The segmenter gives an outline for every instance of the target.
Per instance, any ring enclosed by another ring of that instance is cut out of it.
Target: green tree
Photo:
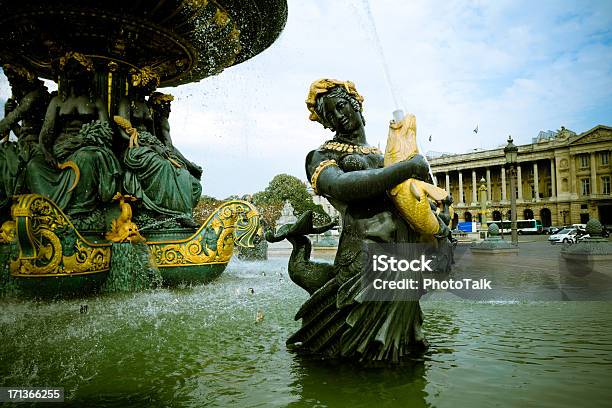
[[[295,216],[299,216],[308,210],[312,210],[314,214],[314,219],[317,224],[325,223],[330,221],[330,217],[326,214],[321,206],[313,202],[312,197],[308,192],[306,184],[296,177],[286,174],[279,174],[272,179],[266,189],[253,195],[253,202],[257,207],[268,206],[274,206],[279,209],[278,215],[280,215],[280,209],[287,199],[295,210]]]

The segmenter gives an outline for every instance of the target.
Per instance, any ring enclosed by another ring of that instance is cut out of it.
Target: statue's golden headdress
[[[360,108],[364,99],[357,91],[353,82],[349,81],[339,81],[339,80],[323,78],[315,81],[311,84],[306,102],[307,107],[310,112],[309,120],[316,121],[322,123],[321,119],[316,111],[316,100],[319,95],[329,92],[332,89],[336,87],[341,87],[345,89],[347,93],[355,98],[359,102]]]
[[[90,58],[81,53],[70,51],[60,58],[59,65],[60,69],[63,69],[67,63],[71,60],[75,61],[83,67],[87,72],[93,73],[95,70],[93,62]]]
[[[145,67],[141,69],[131,69],[130,74],[132,86],[137,87],[143,87],[147,85],[153,81],[155,81],[155,87],[159,86],[160,82],[160,77],[151,67]]]
[[[36,77],[32,72],[21,66],[13,64],[4,64],[2,67],[5,72],[10,71],[22,78],[26,79],[28,81],[32,81],[37,78]]]
[[[169,94],[164,94],[159,92],[155,92],[150,96],[148,100],[150,104],[155,105],[160,105],[163,103],[169,103],[173,101],[174,99],[173,95]]]

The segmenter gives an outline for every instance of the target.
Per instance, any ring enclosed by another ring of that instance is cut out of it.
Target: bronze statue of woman
[[[173,95],[154,92],[148,99],[147,103],[150,107],[153,115],[155,130],[155,134],[160,141],[166,146],[171,149],[176,160],[181,162],[196,179],[200,181],[202,174],[202,168],[194,163],[185,158],[182,154],[173,144],[170,132],[169,118],[171,111],[171,103],[174,99]]]
[[[70,52],[59,60],[59,94],[52,99],[48,106],[39,138],[41,154],[27,164],[26,173],[26,185],[30,192],[41,194],[50,198],[66,213],[72,215],[86,215],[104,203],[110,202],[119,188],[120,164],[111,149],[112,143],[112,131],[108,121],[108,113],[102,99],[94,95],[92,89],[94,70],[93,62],[87,57],[81,54]]]
[[[199,180],[190,173],[187,163],[175,154],[173,148],[166,145],[155,135],[155,125],[151,111],[145,98],[153,93],[159,83],[159,78],[151,69],[134,70],[130,72],[131,82],[130,93],[119,102],[119,115],[114,118],[119,127],[121,136],[130,143],[123,156],[125,169],[123,185],[125,191],[141,200],[143,206],[156,216],[174,216],[183,227],[194,228],[199,225],[193,220],[193,210],[199,201],[202,189]]]
[[[21,192],[25,165],[38,150],[34,148],[38,143],[38,139],[45,113],[50,97],[46,87],[34,74],[22,67],[12,64],[4,64],[3,69],[11,87],[12,95],[5,105],[5,116],[0,122],[0,169],[0,209],[5,207],[10,201],[10,196]],[[17,143],[9,141],[9,136],[11,129],[17,138]]]
[[[367,144],[362,113],[362,98],[351,82],[323,79],[314,82],[311,86],[307,101],[310,117],[335,133],[334,137],[307,155],[305,164],[307,176],[316,194],[324,196],[341,214],[343,227],[334,264],[323,264],[310,261],[310,244],[305,234],[319,233],[327,227],[312,227],[312,217],[306,213],[294,224],[266,237],[273,242],[287,237],[294,246],[288,269],[291,279],[312,294],[295,317],[302,320],[302,328],[288,339],[287,344],[300,351],[335,358],[343,358],[362,361],[399,361],[417,350],[424,350],[427,344],[421,329],[423,318],[418,300],[420,293],[411,300],[381,301],[367,301],[362,296],[362,275],[366,269],[367,259],[364,243],[418,243],[421,238],[401,216],[388,196],[388,191],[407,179],[428,180],[430,168],[422,156],[416,155],[407,160],[384,167],[382,151]]]

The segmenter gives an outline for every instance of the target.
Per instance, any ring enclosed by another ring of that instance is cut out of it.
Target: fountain
[[[239,199],[223,203],[201,226],[192,219],[192,211],[200,198],[202,169],[187,159],[171,142],[169,119],[172,95],[156,92],[157,87],[169,87],[198,81],[261,53],[275,41],[287,20],[286,0],[261,0],[229,1],[181,0],[142,2],[78,0],[50,1],[35,0],[26,2],[4,1],[0,18],[0,55],[13,95],[7,100],[5,117],[0,123],[1,144],[0,149],[0,258],[3,290],[15,286],[43,293],[82,293],[92,290],[135,290],[160,283],[203,282],[213,279],[225,269],[235,245],[250,247],[260,230],[258,212],[251,203]],[[49,93],[38,77],[55,81],[59,91]],[[9,140],[11,130],[18,141]]]
[[[401,362],[428,346],[421,329],[423,318],[419,302],[422,292],[418,290],[408,299],[398,292],[385,294],[385,300],[373,294],[368,283],[371,249],[377,246],[408,251],[420,257],[425,246],[435,257],[435,272],[449,272],[453,256],[449,224],[452,217],[452,201],[446,192],[430,184],[430,168],[418,150],[416,142],[416,118],[411,114],[391,122],[385,155],[377,148],[368,145],[365,135],[361,96],[352,82],[322,79],[312,83],[306,103],[312,120],[335,132],[334,138],[308,154],[306,158],[306,172],[315,193],[325,196],[342,215],[343,229],[334,263],[315,262],[310,259],[312,245],[307,235],[327,232],[334,224],[314,227],[312,212],[304,212],[295,223],[282,225],[275,233],[267,232],[266,237],[271,243],[287,239],[293,246],[288,265],[289,277],[311,295],[294,317],[302,322],[302,327],[287,340],[287,345],[299,352],[329,358],[338,358],[364,362]],[[422,281],[422,272],[407,272],[402,277]]]

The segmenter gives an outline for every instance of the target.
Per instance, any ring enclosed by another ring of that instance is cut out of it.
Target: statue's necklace
[[[383,154],[377,147],[362,146],[345,143],[338,142],[334,141],[328,141],[321,146],[322,149],[331,150],[347,153],[375,154]]]

